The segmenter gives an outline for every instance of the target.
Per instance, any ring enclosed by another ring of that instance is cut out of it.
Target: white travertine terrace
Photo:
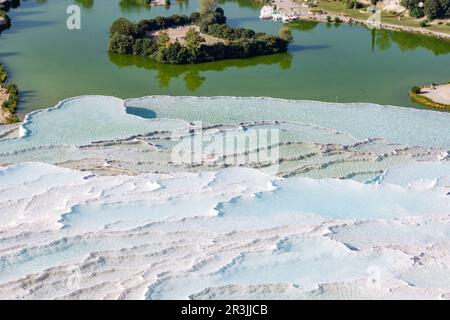
[[[30,114],[21,128],[22,136],[16,139],[5,134],[0,140],[0,257],[0,299],[94,298],[105,299],[241,299],[245,298],[332,299],[368,298],[393,299],[445,298],[450,296],[450,209],[449,114],[420,110],[362,104],[344,105],[262,98],[229,98],[153,97],[123,101],[116,98],[95,96],[70,99],[54,108]],[[252,129],[280,129],[280,163],[245,163],[245,150],[205,155],[203,163],[195,166],[173,163],[170,152],[177,143],[188,143],[199,134],[217,139],[224,131],[243,138]],[[149,110],[147,119],[125,112],[132,109]],[[222,164],[226,157],[235,157],[238,163],[230,167]],[[198,130],[197,120],[203,121],[203,129]]]

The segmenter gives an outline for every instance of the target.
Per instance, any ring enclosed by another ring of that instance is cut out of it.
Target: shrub
[[[423,9],[418,7],[415,7],[410,10],[410,16],[417,18],[421,18],[424,17],[425,13],[424,15],[424,11]]]
[[[421,92],[421,88],[418,86],[413,86],[411,90],[412,93],[416,94],[420,94]]]
[[[7,76],[7,74],[5,70],[4,70],[2,65],[0,63],[0,83],[2,83],[6,80]]]
[[[204,32],[212,36],[228,40],[234,40],[254,38],[256,33],[252,29],[238,28],[232,28],[227,25],[223,24],[213,24],[204,28]]]
[[[264,33],[255,33],[252,29],[240,28],[233,28],[225,24],[226,19],[222,9],[218,8],[214,11],[209,11],[203,14],[193,12],[189,17],[176,15],[168,17],[159,17],[149,20],[143,20],[134,25],[125,19],[118,19],[111,28],[111,34],[109,46],[109,51],[115,53],[141,55],[149,57],[161,63],[180,64],[213,61],[223,59],[242,58],[259,55],[286,52],[292,36],[287,33],[283,35],[285,39]],[[184,46],[178,41],[172,44],[166,31],[161,31],[155,41],[144,37],[148,32],[181,25],[185,25],[192,22],[196,23],[202,32],[229,41],[226,43],[204,44],[204,38],[193,27],[185,34],[186,40]]]
[[[194,12],[190,15],[189,19],[190,17],[191,22],[196,24],[197,23],[199,22],[201,18],[201,14],[198,12]]]
[[[9,16],[3,11],[0,10],[0,17],[4,18],[3,19],[3,23],[1,24],[0,25],[0,33],[5,30],[10,28],[11,26],[11,20]]]
[[[363,7],[363,4],[359,2],[356,0],[347,0],[346,6],[348,7],[346,8],[353,9],[359,9]]]
[[[164,47],[168,47],[170,43],[170,38],[167,32],[165,31],[161,31],[163,32],[160,32],[156,40],[156,41],[158,48]]]
[[[117,34],[121,35],[130,36],[134,35],[135,28],[134,24],[125,18],[119,18],[118,20],[114,21],[110,29],[110,33],[113,34]]]
[[[200,46],[201,43],[205,42],[205,38],[202,37],[198,31],[197,31],[192,27],[186,32],[185,37],[185,43],[186,47],[190,48],[194,48]]]
[[[200,28],[202,32],[208,31],[207,30],[210,25],[217,24],[225,24],[226,22],[226,17],[219,12],[215,11],[216,12],[207,12],[206,14],[200,15],[200,17],[197,23]]]
[[[133,37],[116,33],[114,33],[111,37],[109,43],[109,49],[107,49],[111,52],[122,54],[129,54],[133,53],[133,46],[135,41]]]
[[[13,84],[9,84],[6,88],[9,95],[9,98],[3,102],[2,106],[1,106],[4,110],[9,111],[12,115],[16,110],[19,97],[19,93],[17,85]]]
[[[427,18],[434,19],[440,17],[450,16],[450,11],[446,9],[450,8],[450,0],[401,0],[401,4],[405,7],[410,10],[410,16],[418,18],[424,17],[425,15],[429,17]],[[419,2],[424,2],[424,7],[419,7]]]
[[[425,0],[424,5],[424,13],[428,18],[432,20],[438,18],[449,18],[450,16],[450,0]]]
[[[401,0],[401,5],[409,9],[409,12],[410,16],[418,18],[420,18],[424,16],[424,9],[420,7],[419,8],[419,3],[423,1],[424,0]]]
[[[143,38],[145,39],[135,39],[133,44],[132,47],[132,53],[135,55],[142,55],[149,56],[155,52],[158,48],[158,47],[155,41],[148,39]]]

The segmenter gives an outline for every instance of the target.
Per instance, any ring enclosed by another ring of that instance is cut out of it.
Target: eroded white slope
[[[443,187],[417,186],[369,185],[343,180],[315,180],[304,178],[278,179],[253,169],[235,168],[210,173],[145,174],[134,176],[100,176],[38,163],[24,163],[0,170],[0,298],[99,298],[103,299],[132,298],[166,299],[209,298],[266,298],[276,296],[288,298],[440,298],[450,291],[445,277],[448,258],[450,200]]]
[[[51,109],[39,111],[28,116],[21,129],[22,136],[16,139],[9,133],[0,137],[0,224],[0,298],[46,299],[53,298],[149,299],[262,298],[318,299],[347,298],[430,298],[434,299],[450,297],[449,275],[450,229],[450,184],[448,114],[364,104],[339,104],[260,98],[230,98],[154,97],[124,101],[115,98],[94,96],[69,99]],[[244,139],[254,130],[279,130],[279,163],[245,163],[246,150],[212,151],[205,153],[199,165],[174,163],[171,152],[179,143],[189,145],[192,138],[220,139],[226,133],[237,139]],[[150,109],[157,118],[145,119],[126,113],[126,106]],[[222,160],[228,158],[238,159],[228,170]],[[188,122],[206,121],[204,128]],[[277,176],[263,174],[263,170],[275,172]]]

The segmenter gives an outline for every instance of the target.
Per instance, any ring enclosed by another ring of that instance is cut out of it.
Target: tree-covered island
[[[236,58],[242,58],[286,52],[291,36],[284,31],[278,36],[257,32],[250,29],[229,27],[226,23],[226,18],[222,9],[213,7],[199,12],[194,12],[190,16],[182,15],[174,15],[167,17],[159,16],[153,19],[133,23],[124,18],[117,19],[111,26],[110,34],[109,51],[113,53],[139,55],[153,59],[160,63],[177,64],[189,64]]]

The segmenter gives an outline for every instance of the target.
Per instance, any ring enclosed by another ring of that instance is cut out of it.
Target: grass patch
[[[338,15],[342,15],[342,12],[346,16],[359,19],[367,19],[371,14],[364,12],[364,8],[357,9],[347,8],[347,2],[342,1],[338,1],[322,0],[317,5],[316,9],[323,10],[329,14]],[[301,4],[302,0],[295,0]]]

